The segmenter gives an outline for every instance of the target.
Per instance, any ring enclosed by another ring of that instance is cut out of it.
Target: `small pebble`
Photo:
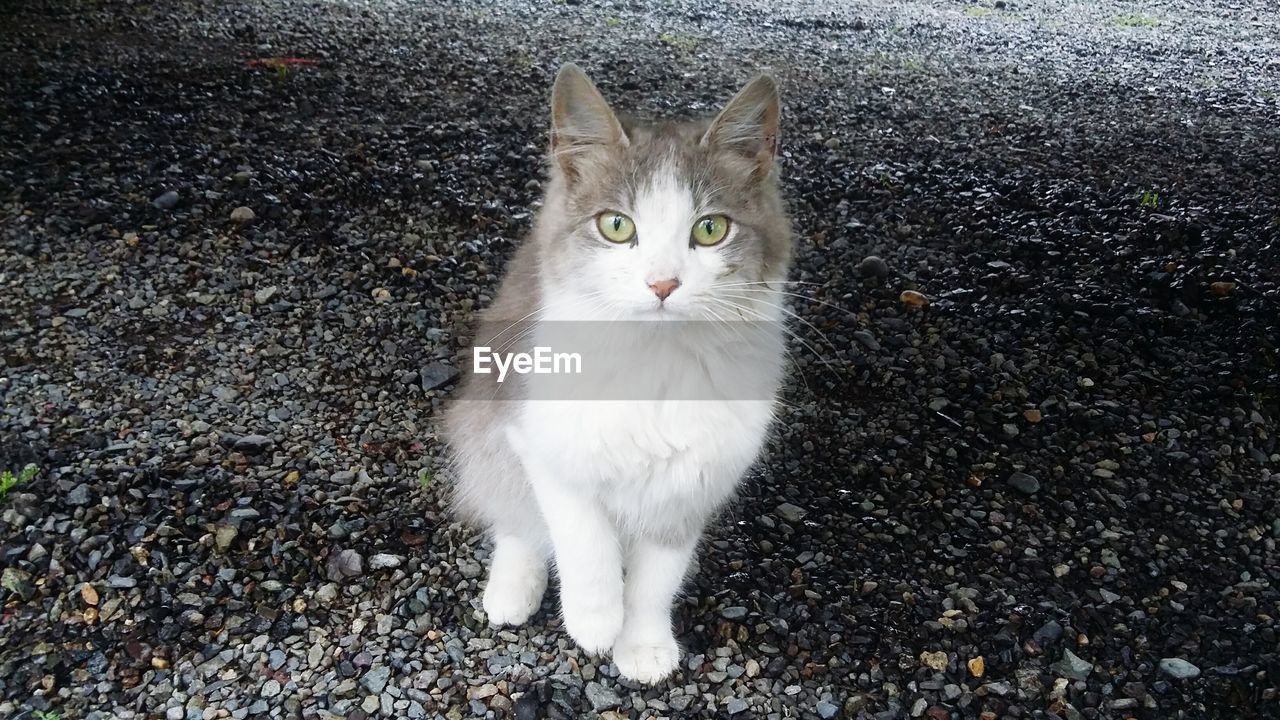
[[[1201,674],[1201,670],[1193,664],[1181,658],[1163,658],[1158,663],[1158,667],[1161,672],[1176,679],[1189,679],[1198,677]]]
[[[157,208],[163,210],[169,210],[175,208],[178,204],[180,199],[179,194],[175,191],[167,191],[154,198],[152,204]]]
[[[891,273],[888,264],[879,256],[872,255],[864,258],[858,265],[858,271],[862,276],[866,277],[885,278]]]
[[[1027,495],[1035,495],[1040,489],[1040,483],[1034,476],[1021,472],[1013,472],[1009,478],[1009,484],[1016,489]]]

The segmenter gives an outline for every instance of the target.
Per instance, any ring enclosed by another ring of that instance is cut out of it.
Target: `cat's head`
[[[790,261],[791,231],[777,189],[775,165],[779,125],[779,100],[775,80],[764,74],[750,81],[712,121],[644,124],[620,121],[593,83],[576,65],[568,64],[559,70],[552,93],[551,182],[539,221],[544,282],[555,302],[578,305],[578,315],[604,319],[777,319],[778,291]]]

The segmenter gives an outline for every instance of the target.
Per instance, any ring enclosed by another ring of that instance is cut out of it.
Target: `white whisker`
[[[769,303],[757,298],[729,294],[722,296],[742,301],[757,302],[776,309],[799,321],[804,324],[816,333],[834,352],[835,346],[827,336],[813,324],[787,308],[781,304]],[[819,359],[822,359],[824,363],[829,363],[819,355]]]
[[[785,323],[778,323],[785,333],[799,343],[806,349],[813,354],[816,359],[830,369],[832,364],[827,360],[809,343],[798,334],[786,327]],[[749,308],[721,297],[714,297],[714,301],[734,309],[754,314],[758,320],[765,322],[777,322],[776,318],[771,318],[757,310]],[[816,328],[812,328],[818,332],[834,350],[834,345]],[[786,309],[776,306],[780,309]]]

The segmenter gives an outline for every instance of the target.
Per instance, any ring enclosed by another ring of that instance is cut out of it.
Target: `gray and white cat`
[[[618,359],[617,384],[645,378],[666,391],[631,399],[531,398],[528,382],[516,377],[495,387],[490,378],[470,375],[445,420],[457,478],[455,504],[463,517],[486,528],[495,546],[482,604],[492,625],[521,625],[539,606],[547,584],[549,559],[556,563],[564,625],[577,644],[594,655],[610,652],[620,674],[646,684],[661,681],[677,668],[680,652],[672,630],[671,609],[705,525],[728,498],[763,446],[784,370],[783,289],[792,251],[791,229],[777,189],[775,163],[780,110],[776,84],[768,75],[752,79],[711,122],[637,124],[620,121],[585,73],[572,64],[561,67],[552,90],[550,182],[532,234],[512,259],[496,300],[483,319],[477,338],[528,350],[552,323],[597,322],[620,328],[672,321],[665,333],[629,332],[590,334],[605,355]],[[729,332],[699,332],[707,324]],[[734,332],[747,322],[753,332]],[[510,332],[521,321],[531,328]]]

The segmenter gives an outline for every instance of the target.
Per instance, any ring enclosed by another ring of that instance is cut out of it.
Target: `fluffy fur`
[[[620,358],[618,383],[652,381],[666,392],[634,400],[531,399],[528,382],[517,377],[495,386],[491,376],[469,376],[446,421],[457,478],[456,506],[461,515],[488,530],[495,547],[482,603],[491,624],[522,624],[539,607],[552,560],[559,578],[560,606],[568,632],[589,653],[611,652],[621,674],[647,684],[662,680],[678,666],[679,650],[672,631],[671,608],[706,523],[726,501],[764,443],[783,370],[782,291],[791,253],[791,233],[777,189],[773,162],[779,128],[776,84],[765,75],[752,80],[712,122],[639,124],[621,122],[581,69],[562,67],[553,88],[551,180],[532,235],[515,255],[493,307],[485,314],[475,342],[523,351],[535,345],[553,322],[607,321],[624,330],[595,336],[599,351]],[[715,213],[730,217],[729,235],[713,248],[690,243],[691,226],[701,217]],[[595,217],[614,210],[632,217],[638,233],[633,243],[610,243],[601,236]],[[661,300],[652,284],[670,279],[680,284]],[[656,333],[632,331],[641,320],[656,323]],[[692,327],[728,327],[730,332],[696,332]],[[732,331],[746,320],[753,331]]]

